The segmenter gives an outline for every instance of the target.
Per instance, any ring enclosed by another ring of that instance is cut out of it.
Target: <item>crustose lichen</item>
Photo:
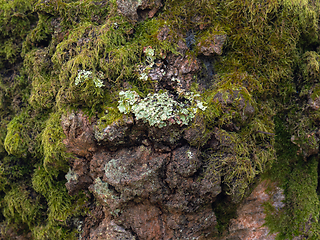
[[[175,100],[169,96],[168,92],[149,94],[146,98],[142,99],[135,91],[127,90],[129,91],[121,91],[119,94],[120,98],[118,108],[120,112],[126,114],[133,113],[137,120],[141,119],[145,122],[148,122],[150,126],[155,126],[161,128],[165,126],[174,124],[183,125],[187,125],[191,122],[198,110],[204,111],[207,108],[204,103],[199,100],[195,99],[201,95],[190,92],[185,93],[184,100],[180,101],[181,102]]]

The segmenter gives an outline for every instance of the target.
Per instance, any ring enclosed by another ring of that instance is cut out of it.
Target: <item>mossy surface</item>
[[[288,130],[288,125],[283,116],[277,116],[275,120],[277,136],[275,145],[277,152],[277,160],[266,176],[274,181],[279,183],[279,186],[283,188],[286,198],[284,202],[286,206],[278,212],[271,204],[266,204],[265,208],[267,213],[266,224],[270,227],[273,232],[279,232],[277,239],[291,239],[295,236],[301,235],[309,239],[319,239],[320,229],[318,222],[319,216],[319,210],[320,206],[318,188],[318,161],[317,157],[312,157],[306,161],[301,156],[297,155],[299,148],[290,141],[290,134]]]
[[[0,185],[4,223],[18,227],[22,224],[23,231],[32,233],[33,239],[69,239],[76,237],[76,230],[67,224],[67,219],[77,216],[86,199],[82,195],[71,197],[67,194],[64,176],[68,170],[68,162],[72,156],[67,153],[62,141],[65,137],[60,123],[62,114],[75,109],[96,117],[103,128],[122,117],[118,109],[119,91],[134,90],[142,97],[159,92],[158,84],[150,80],[144,81],[137,68],[150,62],[144,50],[148,47],[154,50],[152,62],[161,61],[166,62],[166,56],[182,56],[204,58],[197,46],[208,45],[216,34],[225,35],[227,40],[222,49],[222,54],[208,57],[213,72],[208,89],[193,88],[201,93],[201,99],[207,103],[205,111],[199,111],[193,119],[204,119],[206,128],[202,131],[207,137],[199,138],[197,145],[205,154],[208,166],[219,173],[223,180],[225,194],[229,194],[234,204],[239,203],[247,193],[250,185],[275,162],[269,177],[281,183],[287,196],[286,215],[269,216],[267,224],[283,238],[304,233],[305,224],[309,221],[312,231],[310,238],[315,238],[318,234],[317,161],[318,154],[309,154],[320,142],[311,134],[317,131],[320,115],[318,111],[310,111],[308,104],[309,95],[314,102],[319,96],[319,5],[319,1],[259,0],[222,1],[210,0],[168,0],[153,18],[135,23],[118,13],[115,1],[50,1],[0,0],[0,40]],[[76,84],[78,74],[82,71],[90,71],[93,77],[99,76],[102,85],[98,88],[93,80],[88,79]],[[215,135],[220,144],[218,149],[204,149],[211,133]],[[222,229],[229,222],[222,219],[225,215],[221,209],[217,213]],[[163,91],[167,91],[177,99],[182,96],[168,87],[159,87]],[[168,28],[168,36],[160,41],[158,36],[163,28]],[[201,81],[201,72],[193,75],[194,87]],[[186,44],[187,49],[180,50],[179,41]],[[297,137],[296,145],[290,142],[292,135]],[[20,210],[23,204],[30,207],[26,210]],[[190,127],[196,128],[198,124],[190,122]]]
[[[0,52],[0,66],[1,68],[5,67],[8,63],[14,63],[21,60],[20,55],[22,47],[22,44],[28,32],[32,29],[32,25],[36,22],[37,18],[36,14],[32,13],[32,8],[36,1],[22,1],[24,0],[6,1],[4,0],[0,2],[0,7],[1,11],[0,20],[1,27],[0,34],[1,43]]]

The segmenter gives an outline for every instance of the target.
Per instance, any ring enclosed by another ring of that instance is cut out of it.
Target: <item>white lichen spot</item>
[[[147,81],[148,79],[148,73],[145,72],[141,73],[140,77],[138,78],[143,81]]]
[[[193,154],[189,149],[187,152],[187,155],[189,159],[193,158]]]
[[[73,170],[72,171],[70,167],[69,170],[65,177],[68,182],[71,180],[76,181],[78,180],[78,176]]]
[[[146,56],[146,60],[149,66],[152,67],[154,64],[155,56],[154,58],[155,54],[155,50],[150,46],[146,47],[144,47],[143,52],[144,52]]]
[[[99,77],[95,76],[94,75],[91,71],[81,70],[78,73],[77,78],[75,80],[75,85],[79,85],[81,83],[91,79],[95,85],[95,87],[99,87],[100,88],[104,86],[103,82],[100,78],[104,78],[103,77],[103,73],[98,73]]]

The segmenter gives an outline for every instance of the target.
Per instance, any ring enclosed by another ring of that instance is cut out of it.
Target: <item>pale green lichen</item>
[[[142,72],[139,78],[139,79],[143,81],[147,81],[148,79],[148,73],[146,72]]]
[[[132,106],[137,102],[140,100],[140,96],[134,91],[129,90],[127,91],[122,91],[119,93],[120,99],[118,102],[119,103],[118,108],[121,113],[127,114],[131,112],[131,106]]]
[[[100,88],[104,86],[103,81],[97,77],[93,75],[94,74],[90,71],[80,70],[82,71],[79,71],[76,79],[75,80],[75,85],[77,85],[87,80],[92,79],[92,80],[95,85],[95,87],[99,87]],[[103,74],[101,73],[98,74],[102,77],[103,77]]]
[[[139,78],[142,81],[146,81],[148,80],[148,76],[149,72],[153,66],[154,65],[155,57],[155,50],[150,46],[146,47],[144,47],[143,52],[145,53],[146,57],[146,59],[147,65],[145,66],[140,65],[142,71]]]
[[[143,51],[146,55],[146,60],[149,66],[152,67],[154,65],[155,55],[155,50],[150,46],[146,47],[145,47]]]
[[[193,158],[193,153],[189,150],[188,149],[187,154],[188,158],[191,159]]]
[[[76,174],[70,167],[69,170],[65,177],[68,182],[70,182],[70,180],[74,181],[78,181],[78,174]]]
[[[121,91],[119,94],[120,98],[118,108],[120,112],[125,114],[132,113],[134,114],[137,120],[141,119],[145,122],[148,122],[150,126],[155,126],[161,128],[165,126],[174,124],[183,125],[188,125],[192,120],[195,116],[198,110],[204,111],[206,108],[205,103],[200,101],[194,98],[201,96],[192,92],[188,92],[184,94],[184,100],[178,102],[168,95],[168,92],[149,94],[146,98],[142,99],[139,96],[135,91],[127,90],[129,91]]]

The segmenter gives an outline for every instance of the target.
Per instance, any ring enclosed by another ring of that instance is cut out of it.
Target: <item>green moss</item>
[[[7,121],[11,119],[10,115],[19,114],[23,108],[27,106],[27,100],[29,96],[30,87],[28,86],[28,82],[26,77],[17,73],[17,69],[7,69],[0,74],[0,97],[1,95],[0,115],[3,121]]]
[[[214,129],[215,137],[220,143],[218,150],[208,159],[223,178],[223,183],[227,186],[226,193],[232,196],[233,201],[239,202],[247,192],[248,187],[253,183],[257,176],[269,168],[275,158],[274,143],[274,125],[272,119],[274,113],[270,106],[264,104],[259,111],[260,103],[243,124],[243,110],[239,107],[240,101],[244,102],[243,98],[234,96],[235,91],[228,91],[225,97],[223,94],[218,96],[216,91],[209,93],[213,100],[209,101],[208,109],[205,113],[208,128]],[[232,131],[220,130],[219,128],[228,128],[228,125],[237,128]],[[252,99],[247,91],[241,94],[245,94]],[[252,104],[258,104],[253,101]],[[236,96],[242,96],[237,94]]]
[[[7,180],[5,169],[2,163],[0,166],[0,191],[4,191],[7,185],[9,185],[8,178]]]
[[[37,46],[49,45],[50,39],[51,41],[51,36],[53,32],[53,30],[52,26],[47,23],[52,21],[52,16],[48,16],[40,13],[39,11],[38,14],[38,19],[37,26],[29,32],[30,33],[27,35],[26,39],[23,43],[22,50],[22,56],[23,56],[34,47]]]
[[[43,128],[43,122],[42,122],[45,117],[38,114],[29,109],[24,109],[20,114],[15,116],[7,125],[7,132],[6,137],[4,141],[4,146],[8,154],[11,154],[16,156],[26,158],[24,157],[31,156],[35,158],[40,157],[42,151],[41,149],[39,135],[40,132]]]
[[[164,20],[169,27],[177,33],[185,33],[190,30],[200,28],[204,28],[210,25],[214,26],[219,23],[215,17],[219,15],[220,12],[219,1],[201,0],[182,1],[178,2],[173,0],[169,0],[171,1],[167,1],[164,7]],[[224,25],[221,22],[220,25]]]
[[[320,97],[320,85],[319,84],[315,85],[315,86],[312,91],[311,98],[313,100],[315,100]]]
[[[19,228],[21,227],[20,224],[26,225],[30,228],[39,220],[40,216],[40,211],[41,206],[39,203],[39,199],[37,198],[34,199],[30,198],[30,192],[21,186],[16,186],[6,193],[6,194],[1,205],[3,209],[3,215],[7,219],[9,223],[13,223]]]
[[[38,165],[32,177],[32,185],[35,191],[45,197],[47,206],[47,215],[44,221],[34,226],[33,230],[33,234],[36,239],[76,239],[77,230],[70,228],[67,224],[67,220],[75,216],[80,216],[81,214],[85,214],[85,209],[84,205],[87,201],[87,197],[81,193],[75,196],[71,197],[66,190],[65,185],[66,180],[58,180],[56,176],[52,175],[55,171],[48,172],[42,165]]]
[[[206,127],[203,133],[209,135],[213,130],[220,143],[216,152],[210,152],[208,159],[214,171],[219,171],[226,186],[223,194],[230,193],[232,201],[239,202],[255,179],[269,167],[274,158],[274,126],[272,116],[279,112],[288,111],[289,129],[293,129],[288,136],[299,135],[304,149],[317,144],[315,137],[307,147],[308,137],[315,129],[315,123],[320,120],[319,113],[306,112],[306,97],[312,89],[312,99],[318,98],[318,54],[315,49],[319,46],[318,29],[319,3],[305,0],[230,1],[202,0],[165,1],[164,6],[154,18],[133,24],[118,14],[115,1],[52,1],[31,1],[15,0],[0,2],[0,39],[0,157],[0,188],[8,194],[7,202],[19,205],[21,201],[10,201],[15,181],[28,183],[33,168],[32,188],[45,199],[48,211],[43,217],[43,224],[29,219],[34,215],[16,211],[6,215],[7,220],[24,216],[24,221],[32,224],[26,228],[33,232],[35,239],[69,239],[74,232],[65,225],[66,217],[75,216],[76,209],[82,205],[67,195],[62,176],[67,172],[69,156],[62,142],[65,137],[60,124],[61,113],[70,109],[81,109],[92,116],[98,115],[100,128],[120,119],[122,115],[117,109],[118,92],[130,88],[144,98],[155,93],[155,83],[142,81],[136,68],[149,62],[142,49],[149,46],[154,50],[154,59],[163,59],[171,53],[178,55],[177,47],[179,40],[185,41],[189,48],[185,54],[203,58],[195,45],[199,43],[208,46],[214,39],[215,34],[227,34],[222,56],[207,57],[213,64],[214,72],[211,89],[206,90],[201,96],[209,106],[203,114]],[[288,143],[282,143],[294,152],[281,155],[281,140],[277,139],[277,145],[279,167],[274,167],[281,175],[277,175],[286,186],[287,199],[297,206],[288,211],[288,216],[297,215],[300,222],[289,222],[288,227],[279,227],[282,235],[287,237],[295,224],[302,224],[310,212],[317,221],[318,204],[315,200],[316,161],[306,157],[306,163],[295,155],[298,149]],[[92,76],[103,75],[101,87],[97,87],[93,80],[87,79],[80,84],[75,84],[80,70],[92,72]],[[232,213],[235,209],[220,214],[222,207],[217,212],[222,227],[229,221],[222,220],[223,216]],[[164,27],[170,29],[166,40],[159,40],[158,35]],[[302,173],[311,177],[303,183],[305,191],[298,186],[297,179],[302,178]],[[208,141],[206,136],[197,140],[200,147]],[[299,200],[299,192],[310,195],[309,199]],[[7,204],[3,206],[4,211],[10,212]],[[314,210],[310,208],[309,202],[314,204]],[[192,127],[198,128],[195,120]],[[251,107],[249,113],[245,107]],[[316,233],[315,224],[311,224]]]
[[[107,127],[109,125],[110,125],[118,120],[120,120],[122,117],[124,115],[120,113],[117,108],[113,107],[106,107],[104,113],[102,113],[98,116],[102,116],[98,119],[97,124],[97,126],[99,129],[101,131]]]
[[[42,1],[38,1],[35,7],[35,10],[42,13],[43,12],[50,16],[57,16],[61,17],[61,24],[64,29],[69,29],[74,27],[80,22],[95,22],[100,23],[101,19],[105,20],[105,18],[109,12],[110,5],[114,5],[108,1],[104,1],[96,2],[91,0],[79,1],[68,1],[60,0],[58,1],[48,1],[44,2]]]
[[[81,86],[75,85],[75,80],[78,75],[78,71],[83,70],[90,71],[95,75],[101,70],[104,76],[101,80],[104,84],[108,81],[112,82],[119,78],[123,78],[128,76],[133,68],[127,69],[126,66],[131,66],[136,57],[136,53],[132,51],[132,46],[127,45],[123,46],[121,42],[114,42],[110,43],[112,48],[108,48],[108,41],[113,40],[105,37],[108,32],[105,28],[109,29],[110,26],[103,25],[100,29],[88,23],[76,28],[69,34],[69,38],[58,45],[57,50],[52,59],[54,63],[60,71],[59,79],[61,87],[57,95],[57,102],[58,106],[62,107],[70,104],[77,108],[79,107],[91,109],[91,112],[99,111],[98,105],[103,103],[105,90],[104,88],[96,88],[92,81],[87,81]],[[119,27],[118,36],[122,36],[123,33]],[[72,46],[74,44],[81,45],[74,49]],[[89,59],[87,56],[91,56]]]
[[[167,53],[171,52],[176,54],[180,54],[176,51],[177,45],[177,43],[172,38],[172,34],[171,30],[169,33],[169,37],[167,39],[161,40],[158,39],[158,35],[162,28],[167,27],[168,27],[167,22],[164,20],[160,18],[154,18],[147,20],[139,24],[135,28],[137,32],[135,36],[135,41],[137,41],[142,46],[139,53],[142,54],[142,51],[144,47],[146,47],[151,46],[152,48],[155,52],[155,56],[160,59],[164,57]]]
[[[28,163],[30,162],[26,159],[18,158],[14,156],[10,155],[11,156],[7,156],[1,157],[0,163],[1,171],[0,177],[1,181],[0,189],[3,191],[8,191],[6,190],[10,189],[10,185],[14,184],[18,182],[28,181],[33,170],[33,166]]]
[[[25,112],[14,118],[8,125],[7,130],[7,134],[4,142],[4,146],[9,155],[10,154],[20,157],[26,157],[28,152],[28,144],[29,144],[31,140],[28,136],[28,130],[31,130],[26,128],[28,117],[26,112]]]
[[[16,118],[15,120],[10,122],[12,123],[8,125],[8,131],[4,144],[6,151],[10,154],[20,156],[24,155],[26,157],[27,152],[27,148],[25,143],[23,141],[19,133],[21,130],[23,125],[17,121],[17,119]]]
[[[65,186],[66,179],[60,179],[61,173],[64,177],[68,168],[68,161],[71,156],[71,154],[66,153],[65,146],[62,141],[65,137],[60,121],[61,121],[61,112],[51,113],[45,124],[46,125],[41,134],[41,141],[43,148],[43,161],[40,165],[36,165],[32,179],[32,186],[35,191],[45,197],[47,205],[48,206],[46,220],[36,226],[33,230],[33,232],[35,239],[75,239],[77,231],[67,226],[66,221],[73,216],[81,214],[80,209],[83,211],[83,205],[86,200],[86,197],[80,193],[78,196],[70,197]]]
[[[225,35],[226,37],[226,32],[222,30],[218,31],[220,30],[217,28],[221,26],[214,26],[216,27],[212,27],[200,33],[197,37],[198,40],[197,43],[195,42],[196,47],[195,51],[197,52],[197,56],[199,54],[201,46],[202,47],[204,47],[209,48],[212,43],[216,44],[215,37],[215,36],[220,35]]]
[[[317,52],[312,51],[308,51],[303,54],[303,63],[301,67],[303,72],[303,76],[306,82],[313,83],[313,82],[317,82],[318,79],[320,74],[320,68],[319,70],[320,64],[319,66],[320,57]]]
[[[9,62],[9,63],[13,63],[19,59],[23,41],[31,27],[31,24],[37,19],[32,13],[32,7],[35,1],[26,1],[22,0],[6,1],[2,0],[0,3],[0,7],[1,11],[0,14],[0,25],[3,26],[0,31],[0,67],[2,67]]]
[[[291,137],[285,124],[281,118],[277,117],[276,120],[276,129],[277,135],[276,140],[277,160],[271,170],[269,176],[273,181],[277,181],[283,189],[286,197],[284,209],[278,212],[268,204],[266,207],[268,214],[266,218],[266,224],[270,227],[273,232],[279,232],[277,239],[292,239],[294,236],[303,235],[310,239],[319,239],[320,233],[320,229],[318,224],[320,203],[317,193],[318,177],[318,163],[317,158],[313,157],[306,162],[303,158],[297,155],[298,147],[290,141]]]
[[[4,143],[7,131],[6,133],[6,126],[8,122],[4,120],[1,120],[0,129],[0,156],[4,154],[5,152],[6,154],[5,146],[4,148]]]
[[[53,224],[55,225],[38,226],[33,229],[33,235],[35,240],[56,240],[67,239],[74,240],[78,239],[77,236],[77,231],[74,230],[72,231],[64,228],[58,224]]]
[[[61,113],[57,112],[51,114],[46,122],[46,126],[41,134],[41,141],[43,149],[43,154],[44,158],[43,163],[46,169],[51,172],[51,174],[57,175],[60,169],[61,170],[67,171],[68,167],[68,159],[71,155],[66,152],[65,144],[61,141],[66,138],[64,133],[60,122],[61,120]]]
[[[217,227],[219,234],[223,234],[227,229],[231,219],[235,219],[237,215],[236,214],[236,210],[238,206],[237,204],[233,204],[232,202],[228,201],[224,198],[220,196],[214,203],[213,205],[213,209],[215,214],[217,218],[217,223],[218,223]]]
[[[48,50],[42,49],[38,49],[29,52],[26,56],[23,64],[24,72],[28,79],[31,84],[31,93],[28,101],[31,106],[39,111],[44,111],[51,108],[55,105],[55,97],[57,93],[60,86],[57,77],[50,73],[52,70],[52,64]]]
[[[50,172],[46,171],[44,167],[38,165],[38,169],[35,170],[32,179],[32,185],[35,191],[42,195],[46,198],[48,206],[48,215],[47,224],[54,224],[55,221],[60,222],[58,221],[65,222],[68,216],[72,215],[77,207],[75,200],[77,198],[73,197],[73,198],[69,196],[65,187],[64,186],[65,180],[59,182],[56,177],[51,174]]]

